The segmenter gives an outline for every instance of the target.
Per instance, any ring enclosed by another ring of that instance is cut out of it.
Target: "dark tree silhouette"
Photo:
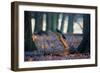
[[[58,27],[58,20],[59,14],[57,13],[53,13],[52,16],[52,22],[51,27],[52,25],[51,30],[55,32]]]
[[[25,22],[24,27],[24,38],[25,42],[24,40],[25,47],[24,45],[25,51],[32,51],[36,48],[33,42],[32,41],[32,32],[31,19],[34,18],[34,12],[26,11],[24,13],[24,24]]]
[[[83,39],[78,48],[79,52],[84,53],[90,53],[90,15],[89,14],[85,14],[84,16],[83,14]]]
[[[40,12],[36,12],[34,16],[35,20],[35,30],[33,31],[37,32],[41,31],[43,26],[43,13]]]
[[[68,19],[68,28],[67,33],[73,33],[73,25],[74,21],[73,23],[74,18],[74,14],[68,14],[69,18]]]
[[[52,30],[51,29],[51,23],[52,25],[51,21],[52,17],[52,13],[46,13],[46,22],[47,26],[46,27],[46,31]]]
[[[46,22],[47,26],[46,27],[46,31],[52,30],[50,31],[56,31],[56,29],[58,26],[58,20],[59,14],[55,13],[46,13]]]

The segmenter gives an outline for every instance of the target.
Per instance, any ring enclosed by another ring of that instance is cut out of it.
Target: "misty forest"
[[[27,61],[38,61],[55,60],[61,60],[78,59],[86,59],[90,58],[90,14],[73,13],[69,13],[51,12],[44,12],[28,11],[24,11],[24,49],[25,47],[24,60]]]

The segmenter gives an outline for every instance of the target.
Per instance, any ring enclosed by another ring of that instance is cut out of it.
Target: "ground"
[[[90,54],[89,53],[85,53],[81,54],[80,53],[76,53],[76,54],[62,55],[49,55],[41,56],[37,56],[31,57],[33,56],[27,56],[25,57],[25,61],[42,61],[55,60],[64,60],[77,59],[86,59],[90,58]]]

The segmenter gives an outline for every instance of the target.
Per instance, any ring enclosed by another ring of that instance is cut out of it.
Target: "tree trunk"
[[[32,50],[32,36],[31,38],[32,34],[31,21],[31,14],[33,13],[26,11],[24,13],[24,19],[25,17],[24,24],[25,22],[24,29],[24,41],[25,39],[24,43],[25,47],[24,45],[25,48],[25,51],[29,51]]]
[[[79,50],[79,52],[84,53],[90,53],[90,15],[89,14],[85,14],[84,16],[83,14],[83,39],[78,48]]]
[[[24,21],[25,24],[24,29],[24,41],[25,39],[24,43],[25,47],[24,45],[25,49],[25,51],[33,51],[37,49],[36,46],[32,40],[32,27],[31,23],[32,25],[31,20],[33,18],[36,20],[37,26],[39,23],[37,21],[39,20],[34,18],[36,18],[36,13],[35,12],[25,11],[24,16],[25,20]],[[35,28],[40,28],[38,26]],[[38,31],[37,29],[36,31]],[[36,25],[36,24],[35,23],[35,25]]]
[[[62,29],[60,29],[62,33],[64,29],[64,23],[66,16],[64,13],[62,16],[61,28]],[[67,27],[66,26],[66,28],[67,28]]]
[[[55,13],[52,14],[52,18],[51,21],[52,19],[51,23],[52,21],[51,25],[52,25],[51,29],[54,33],[58,27],[58,20],[59,14]]]
[[[73,33],[73,24],[74,14],[69,14],[68,17],[69,15],[68,22],[68,28],[67,33]]]
[[[43,24],[43,13],[39,12],[36,12],[35,15],[35,32],[40,32],[42,30]]]
[[[59,14],[55,13],[46,13],[46,22],[47,26],[46,27],[46,31],[49,31],[50,30],[55,32],[57,27],[58,27],[58,20]]]
[[[51,29],[51,23],[52,25],[51,21],[52,17],[52,13],[46,13],[46,22],[47,26],[46,27],[46,31],[52,30]]]

